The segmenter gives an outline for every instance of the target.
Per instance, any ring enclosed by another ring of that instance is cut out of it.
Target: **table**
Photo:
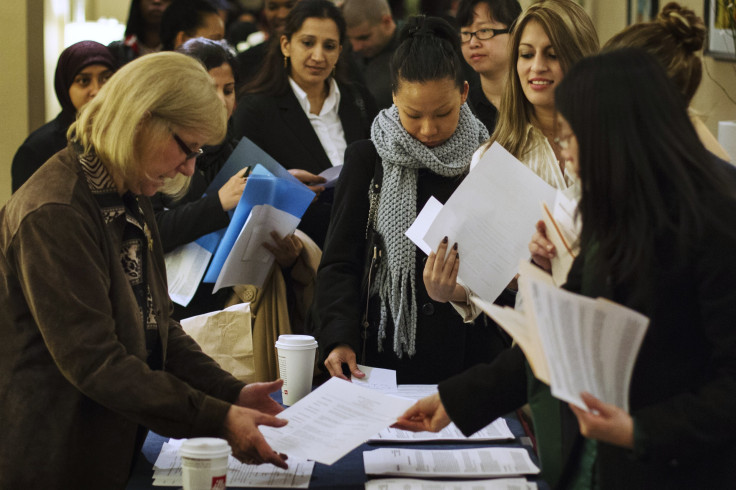
[[[413,449],[467,449],[477,447],[523,447],[528,450],[533,461],[539,467],[539,462],[524,431],[522,425],[514,414],[510,414],[505,418],[511,431],[516,438],[511,441],[503,441],[479,444],[461,443],[463,444],[437,443],[419,444],[415,443],[377,444],[362,444],[335,463],[329,466],[316,462],[308,488],[313,489],[363,490],[367,479],[364,470],[362,453],[381,447],[405,447],[409,446]],[[177,487],[153,487],[153,464],[159,455],[162,445],[170,438],[161,436],[153,432],[149,432],[128,484],[125,490],[146,490],[172,488]],[[542,480],[529,476],[529,480],[537,482],[540,490],[550,490],[549,486]],[[280,392],[273,396],[280,402]]]

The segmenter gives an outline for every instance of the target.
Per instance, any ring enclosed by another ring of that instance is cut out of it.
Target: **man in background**
[[[397,46],[397,38],[398,32],[388,2],[384,0],[346,0],[342,7],[347,27],[347,36],[351,44],[355,60],[366,87],[374,97],[379,110],[392,106],[392,99],[389,64],[392,55]]]

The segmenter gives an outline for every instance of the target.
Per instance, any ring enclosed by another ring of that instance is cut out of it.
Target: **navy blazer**
[[[248,94],[240,99],[232,117],[235,137],[246,136],[287,169],[302,169],[317,175],[332,166],[324,149],[308,118],[291,89],[282,95]],[[338,83],[341,96],[338,112],[343,128],[347,144],[370,137],[370,126],[377,112],[372,96],[361,86]],[[321,247],[324,243],[332,205],[332,192],[324,192],[305,214],[299,227],[306,233]]]

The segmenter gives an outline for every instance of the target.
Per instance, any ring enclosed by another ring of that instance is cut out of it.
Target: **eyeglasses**
[[[571,132],[570,134],[563,136],[554,138],[554,143],[558,145],[561,149],[566,150],[569,148],[570,140],[574,135]]]
[[[182,151],[186,156],[186,160],[191,160],[189,159],[196,158],[203,154],[203,150],[200,148],[196,150],[191,150],[186,144],[176,133],[172,131],[172,135],[174,140],[179,146]]]
[[[498,29],[484,28],[485,29],[480,29],[474,32],[462,31],[460,33],[461,43],[469,43],[474,35],[478,40],[487,40],[492,39],[495,35],[508,34],[511,30],[508,28],[502,29]]]

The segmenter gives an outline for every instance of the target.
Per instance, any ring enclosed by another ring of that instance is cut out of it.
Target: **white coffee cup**
[[[183,490],[226,490],[228,458],[232,450],[226,440],[217,438],[194,438],[183,441],[180,452],[182,462]]]
[[[305,396],[310,393],[311,389],[316,350],[318,345],[314,337],[306,335],[280,335],[275,344],[278,356],[279,373],[284,382],[282,388],[282,400],[284,405],[292,405]]]

